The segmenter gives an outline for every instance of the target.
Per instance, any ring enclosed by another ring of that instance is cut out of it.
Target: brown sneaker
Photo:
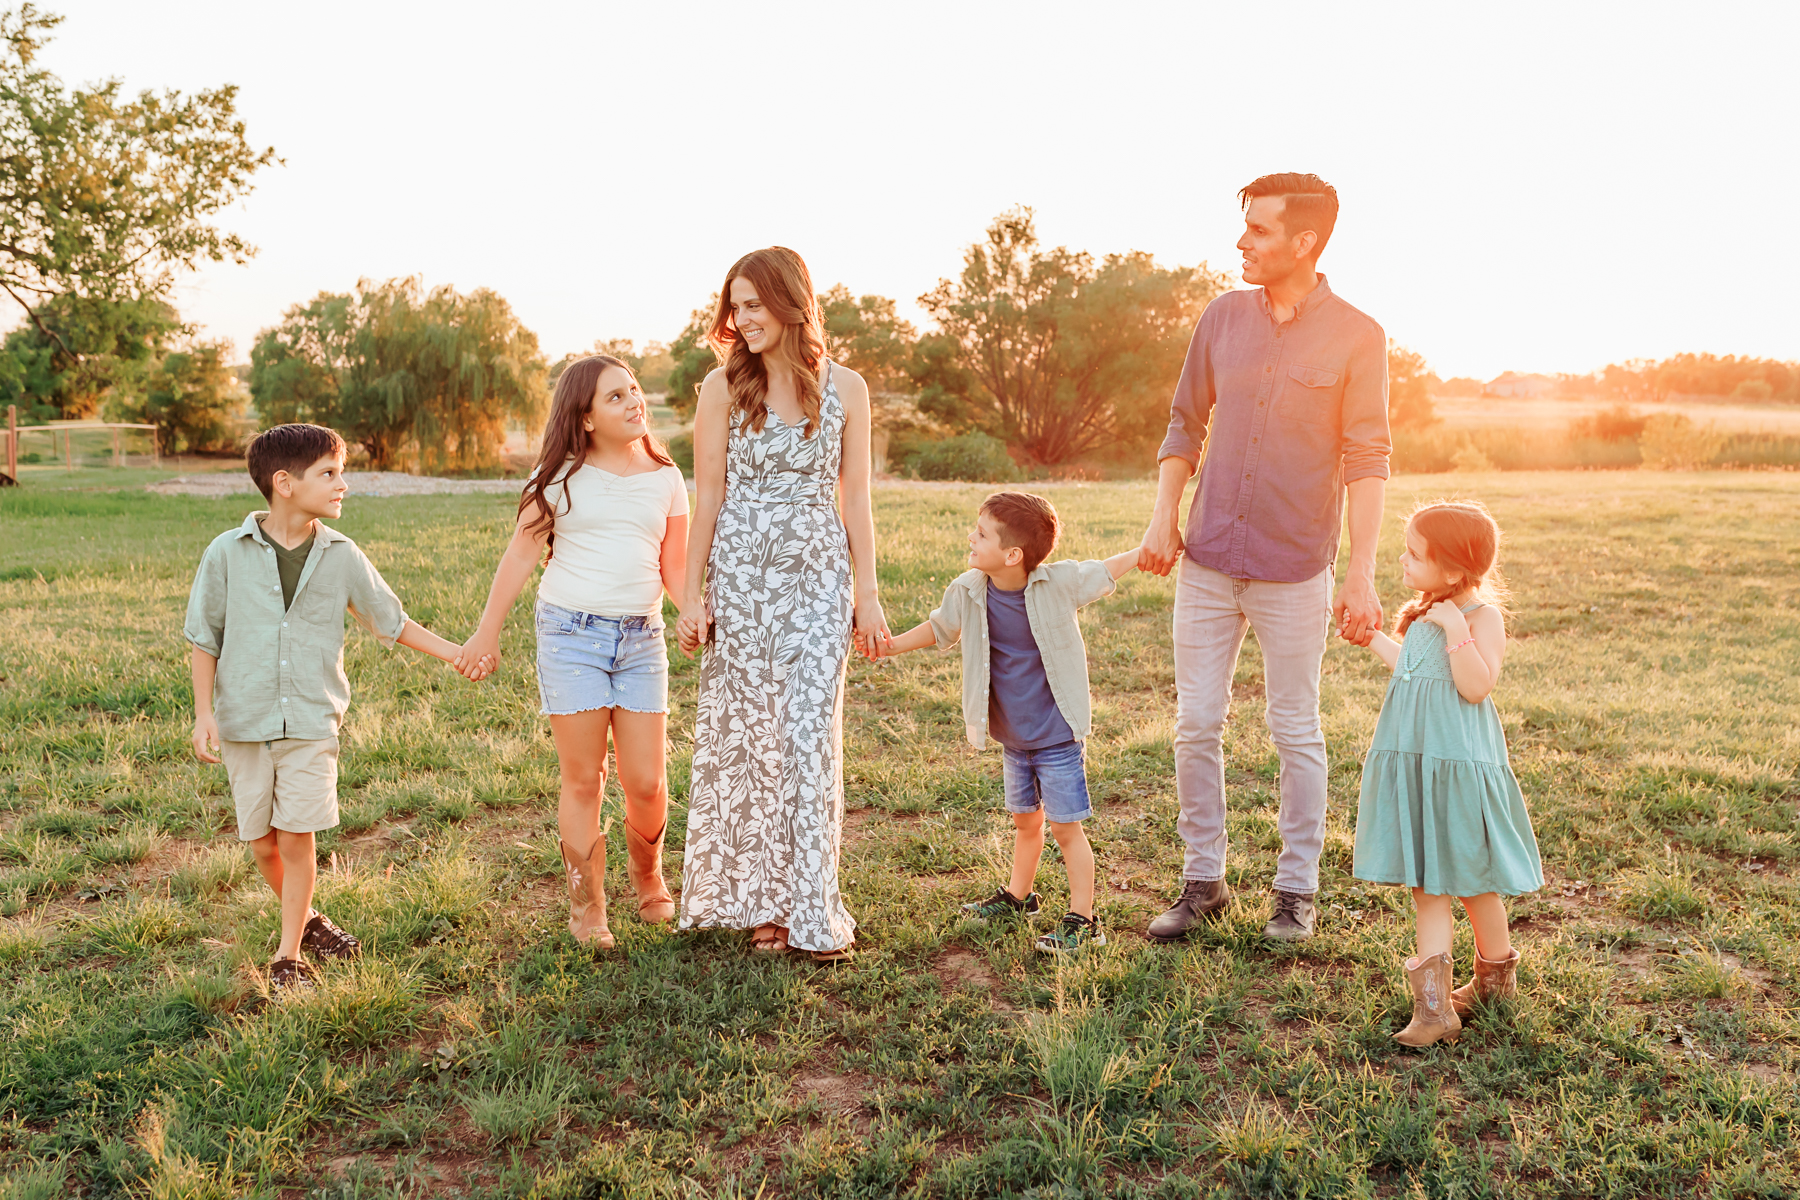
[[[360,941],[337,926],[322,913],[315,911],[304,928],[300,944],[302,948],[326,959],[350,959],[360,954]]]
[[[1309,939],[1313,936],[1316,912],[1312,894],[1276,890],[1273,916],[1264,928],[1264,937],[1273,940],[1293,942]]]
[[[272,988],[278,991],[296,991],[313,987],[317,981],[317,971],[310,964],[298,959],[282,958],[270,963],[269,976]]]
[[[1210,881],[1186,880],[1180,896],[1170,908],[1149,923],[1146,932],[1150,941],[1166,944],[1185,939],[1201,922],[1217,917],[1230,903],[1232,894],[1224,879]]]

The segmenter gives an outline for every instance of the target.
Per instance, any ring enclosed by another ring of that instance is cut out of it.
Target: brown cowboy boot
[[[1392,1036],[1401,1044],[1415,1048],[1428,1046],[1440,1040],[1454,1041],[1460,1035],[1462,1024],[1450,1002],[1453,965],[1448,954],[1440,953],[1425,959],[1409,958],[1404,964],[1414,1001],[1412,1020],[1405,1028]]]
[[[1476,1002],[1514,997],[1517,993],[1516,974],[1520,956],[1518,948],[1510,948],[1507,958],[1496,961],[1485,960],[1477,952],[1474,976],[1469,983],[1451,993],[1452,1008],[1461,1019],[1469,1016]]]
[[[606,839],[602,832],[585,857],[576,856],[566,844],[559,842],[565,865],[571,896],[570,932],[578,943],[605,949],[614,949],[615,940],[607,925],[604,886],[604,872]]]
[[[666,821],[653,842],[643,837],[627,820],[625,826],[629,855],[629,876],[637,897],[637,911],[641,920],[650,925],[669,922],[675,915],[675,904],[662,876],[661,859],[666,831]]]

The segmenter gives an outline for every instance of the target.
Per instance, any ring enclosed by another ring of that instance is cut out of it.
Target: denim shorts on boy
[[[662,620],[655,616],[609,617],[578,612],[539,600],[536,607],[537,657],[542,715],[565,715],[607,708],[646,713],[666,713],[668,708],[668,658]]]
[[[1085,774],[1085,743],[1080,739],[1053,746],[1032,750],[1003,747],[1003,784],[1007,811],[1016,814],[1030,813],[1042,808],[1047,819],[1058,824],[1082,821],[1092,816]]]
[[[336,736],[320,739],[281,738],[268,741],[220,741],[220,757],[224,761],[236,808],[238,835],[241,841],[252,841],[267,835],[272,828],[294,833],[318,832],[339,825],[337,790],[339,744]]]

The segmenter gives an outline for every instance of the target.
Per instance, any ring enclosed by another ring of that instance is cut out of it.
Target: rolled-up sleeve
[[[946,592],[941,605],[930,613],[929,618],[937,648],[942,651],[947,651],[956,645],[960,638],[964,619],[964,608],[968,593],[960,584],[953,584]]]
[[[1066,560],[1052,565],[1049,569],[1052,578],[1073,600],[1074,607],[1080,608],[1113,593],[1117,585],[1104,561],[1096,560],[1077,561]]]
[[[1214,400],[1208,357],[1207,342],[1209,309],[1196,326],[1172,400],[1170,419],[1166,435],[1157,455],[1158,463],[1169,457],[1179,457],[1194,465],[1198,465]]]
[[[1388,379],[1385,335],[1377,325],[1359,339],[1350,354],[1342,404],[1342,454],[1343,476],[1345,484],[1368,478],[1388,479],[1390,473],[1391,438],[1388,418]]]
[[[228,595],[228,584],[224,550],[220,542],[216,541],[207,548],[198,567],[190,595],[183,631],[184,636],[192,645],[215,658],[222,656]]]
[[[349,572],[348,607],[352,616],[387,648],[392,648],[404,629],[408,619],[398,598],[360,548],[351,546],[356,559]]]

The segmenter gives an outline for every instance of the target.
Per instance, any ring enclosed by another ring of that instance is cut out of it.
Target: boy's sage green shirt
[[[385,646],[392,647],[408,621],[399,600],[353,540],[315,521],[315,540],[290,605],[285,609],[275,552],[259,524],[269,513],[255,511],[237,528],[221,534],[207,547],[193,583],[184,629],[185,639],[217,660],[213,709],[222,741],[270,741],[284,738],[321,739],[336,736],[351,695],[342,662],[346,609]]]
[[[1088,738],[1091,728],[1091,710],[1086,655],[1076,610],[1113,592],[1116,585],[1104,561],[1065,561],[1040,565],[1029,574],[1025,589],[1025,609],[1057,707],[1077,740]],[[987,604],[988,576],[973,568],[951,582],[941,606],[929,615],[936,645],[946,651],[961,640],[963,668],[963,710],[968,740],[977,750],[985,747],[988,731],[990,679]]]

